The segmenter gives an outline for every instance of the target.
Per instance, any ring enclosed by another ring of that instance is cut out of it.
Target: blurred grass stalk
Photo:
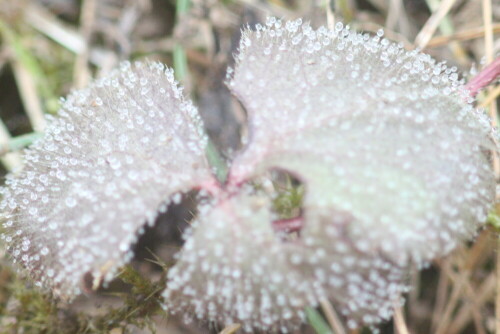
[[[182,44],[178,41],[176,41],[173,50],[173,62],[174,72],[177,80],[185,86],[188,86],[189,76],[189,72],[186,52]],[[207,158],[211,166],[214,168],[217,179],[222,183],[226,181],[228,170],[225,162],[217,148],[209,138],[209,140],[206,149]],[[178,24],[184,15],[186,15],[190,7],[190,0],[176,0],[176,23]]]
[[[437,6],[436,10],[433,10],[431,15],[418,34],[415,39],[414,43],[418,48],[423,49],[425,48],[434,34],[436,30],[442,21],[446,16],[451,9],[454,4],[455,4],[456,0],[442,0]]]
[[[236,334],[239,330],[241,327],[241,325],[236,323],[237,324],[231,324],[226,327],[221,331],[220,330],[219,334]]]
[[[345,24],[347,24],[353,20],[354,16],[353,10],[350,7],[348,0],[334,0],[334,11],[341,14],[342,17]]]
[[[177,40],[173,49],[173,63],[175,75],[177,80],[184,84],[188,77],[188,71],[187,58],[186,53],[183,46]],[[190,5],[190,0],[176,0],[176,24],[178,24],[181,19],[183,15],[186,15],[189,9]]]
[[[447,45],[452,41],[456,40],[457,41],[464,41],[476,39],[484,36],[485,32],[484,26],[480,26],[482,27],[470,28],[463,31],[459,31],[454,33],[450,35],[445,35],[437,36],[432,38],[427,45],[427,48],[433,48],[445,45]],[[496,23],[492,25],[492,33],[500,33],[500,23]]]
[[[39,92],[44,96],[46,101],[52,101],[53,95],[47,85],[43,85],[41,81],[45,77],[43,71],[37,61],[23,45],[21,38],[9,27],[9,25],[0,19],[0,32],[11,53],[9,59],[23,105],[31,124],[31,126],[36,132],[14,138],[12,138],[7,127],[1,119],[0,122],[0,160],[7,171],[11,171],[22,166],[22,159],[20,153],[14,152],[30,144],[41,135],[37,132],[43,132],[46,124],[41,99]]]
[[[321,314],[314,308],[310,307],[306,307],[305,310],[306,315],[308,322],[311,326],[315,330],[317,334],[341,334],[339,333],[333,333],[333,332],[328,325]]]
[[[18,151],[32,144],[36,140],[42,137],[44,135],[39,132],[34,132],[26,134],[9,138],[8,142],[2,143],[0,145],[0,157],[9,153]]]
[[[22,164],[22,160],[21,155],[17,152],[14,152],[3,155],[0,159],[1,162],[7,171],[11,171],[21,166]],[[0,147],[10,147],[11,136],[7,128],[0,118]]]
[[[462,65],[467,65],[469,62],[466,52],[458,41],[451,41],[448,46],[455,56],[457,61]],[[447,36],[452,35],[455,31],[453,24],[449,16],[445,15],[439,24],[439,28],[443,36]],[[438,10],[440,2],[439,0],[425,0],[432,13]]]
[[[73,86],[79,89],[88,85],[92,77],[92,73],[89,67],[90,50],[89,49],[91,37],[93,33],[93,27],[95,22],[97,7],[97,0],[83,0],[81,4],[81,9],[79,21],[80,21],[79,34],[81,35],[84,42],[82,51],[78,53],[73,66]]]
[[[47,86],[40,83],[45,76],[40,66],[37,61],[23,45],[20,37],[4,22],[0,19],[0,32],[12,53],[10,60],[17,85],[24,107],[33,129],[36,131],[43,131],[46,124],[40,96],[38,90],[44,90],[43,94],[47,97],[52,95],[48,90]]]

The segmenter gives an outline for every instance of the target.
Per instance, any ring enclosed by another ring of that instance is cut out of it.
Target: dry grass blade
[[[414,265],[410,271],[409,276],[409,280],[410,284],[413,288],[409,290],[407,301],[407,310],[406,314],[408,319],[414,319],[418,316],[418,312],[421,306],[420,305],[419,297],[421,293],[423,287],[422,285],[422,281],[419,270]],[[410,325],[411,328],[411,322]]]
[[[473,316],[474,324],[476,331],[477,334],[486,334],[486,331],[483,325],[482,320],[480,309],[480,305],[477,297],[472,286],[471,285],[469,280],[465,284],[465,291],[466,293],[471,306],[472,316]]]
[[[395,306],[394,309],[394,323],[398,334],[410,334],[410,333],[406,324],[401,306]]]
[[[72,28],[66,25],[61,22],[49,12],[35,3],[30,3],[25,12],[25,19],[31,26],[67,49],[77,54],[82,53],[85,49],[85,43],[81,35]]]
[[[461,296],[465,281],[467,280],[467,274],[461,273],[460,277],[455,281],[453,287],[452,292],[450,296],[447,301],[448,301],[440,320],[437,328],[435,332],[437,334],[443,334],[447,333],[451,318],[453,312]]]
[[[32,127],[35,131],[40,132],[44,130],[46,124],[39,94],[37,88],[37,80],[42,79],[43,73],[40,69],[35,59],[29,50],[24,47],[22,39],[6,24],[0,19],[0,29],[3,39],[6,44],[8,49],[12,53],[8,56],[11,65],[21,99]]]
[[[386,28],[390,30],[394,30],[402,13],[403,4],[401,0],[390,0],[389,11],[386,19],[385,26]]]
[[[29,71],[24,66],[21,62],[15,60],[11,62],[14,74],[21,97],[27,114],[34,130],[40,132],[44,130],[46,123],[38,92],[37,91],[35,79]]]
[[[472,316],[471,309],[472,305],[468,303],[464,303],[457,312],[452,323],[450,325],[448,330],[448,334],[454,334],[461,333],[471,320]],[[476,301],[477,305],[483,305],[487,302],[492,299],[495,294],[496,282],[496,276],[492,273],[482,284],[480,287],[475,289]]]
[[[78,88],[84,87],[90,79],[91,75],[90,69],[88,68],[89,52],[89,43],[93,28],[95,19],[96,12],[97,2],[96,0],[86,0],[82,3],[81,10],[80,22],[82,22],[80,32],[83,37],[85,47],[81,53],[79,53],[76,59],[74,69],[74,86]]]
[[[490,91],[480,104],[481,109],[482,108],[485,108],[496,100],[500,95],[500,86],[497,86],[497,87]]]
[[[471,272],[482,265],[489,259],[489,250],[494,246],[491,242],[491,233],[494,233],[493,229],[486,229],[477,237],[476,241],[472,247],[468,252],[466,261],[464,267]]]
[[[432,315],[432,332],[435,332],[439,324],[441,315],[443,314],[447,299],[448,295],[449,279],[445,273],[446,271],[445,267],[449,268],[451,266],[449,257],[441,262],[441,269],[439,272],[439,278],[437,287],[436,298]]]
[[[231,324],[223,329],[219,334],[233,334],[237,332],[241,327],[241,325],[239,324]]]
[[[334,331],[335,334],[346,334],[346,330],[344,328],[340,319],[331,304],[328,300],[321,300],[320,303],[322,309],[331,327]]]
[[[483,16],[485,31],[484,39],[485,41],[485,54],[488,65],[494,61],[493,31],[492,16],[492,8],[490,0],[483,0]],[[489,109],[490,115],[492,122],[493,126],[497,126],[497,109],[496,102],[494,99],[490,104]],[[498,157],[496,156],[497,164],[495,169],[498,178],[500,172],[500,167],[498,167]],[[496,315],[500,317],[500,313]]]
[[[425,48],[427,44],[433,36],[441,21],[447,14],[457,0],[445,0],[441,2],[441,3],[437,11],[435,11],[427,21],[417,36],[415,40],[415,45],[420,48]]]
[[[469,310],[471,313],[475,328],[475,332],[479,334],[485,334],[486,332],[482,323],[481,318],[480,309],[482,304],[479,300],[479,296],[476,294],[474,289],[468,276],[463,282],[464,292],[465,293],[464,300],[468,300]],[[454,284],[461,281],[460,275],[447,268],[445,271],[446,274]],[[446,331],[446,334],[450,332],[451,323],[449,327]],[[466,268],[465,271],[469,271]],[[456,314],[454,318],[456,320]]]
[[[335,21],[335,17],[332,8],[333,4],[333,0],[327,0],[326,2],[326,6],[327,24],[328,28],[332,30],[334,29]]]
[[[484,40],[485,38],[485,52],[487,63],[491,63],[494,59],[493,36],[492,8],[491,0],[482,0],[483,12],[483,17],[485,33]]]
[[[457,62],[465,66],[469,65],[469,58],[466,52],[462,46],[458,41],[451,41],[448,45],[448,47],[452,52]],[[439,29],[443,35],[450,35],[454,33],[455,29],[452,21],[449,15],[446,15],[441,21],[439,25]],[[433,12],[439,8],[440,1],[436,0],[426,0],[428,6]]]
[[[483,37],[485,34],[485,27],[477,27],[473,28],[463,31],[457,32],[453,34],[445,36],[437,36],[431,39],[427,44],[426,48],[430,48],[439,47],[447,44],[451,41],[463,41],[470,40]],[[495,34],[500,33],[500,24],[493,24],[491,30]]]
[[[254,8],[265,13],[274,13],[274,15],[285,17],[293,17],[295,16],[293,11],[286,8],[278,5],[274,2],[247,0],[238,0],[238,2],[251,8]]]

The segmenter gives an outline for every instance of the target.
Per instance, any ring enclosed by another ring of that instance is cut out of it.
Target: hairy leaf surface
[[[316,305],[320,299],[330,299],[353,328],[360,324],[374,324],[391,316],[393,307],[401,302],[401,294],[407,290],[405,275],[410,263],[422,265],[452,249],[457,243],[474,235],[478,222],[484,222],[488,208],[494,197],[494,181],[487,151],[495,148],[488,120],[467,101],[455,72],[419,52],[409,52],[379,36],[372,37],[352,32],[338,25],[335,31],[315,30],[298,21],[284,23],[271,17],[266,26],[244,31],[234,72],[230,71],[229,86],[247,109],[249,133],[245,149],[235,159],[229,172],[228,191],[238,194],[204,210],[171,272],[164,296],[169,310],[227,324],[238,322],[244,324],[246,330],[284,331],[296,326],[303,317],[304,305]],[[254,194],[244,194],[245,183],[271,169],[281,169],[291,173],[304,184],[306,191],[301,217],[303,226],[296,239],[289,240],[273,233],[271,225],[278,218],[270,212],[269,203],[257,209],[250,203],[269,200]]]
[[[132,256],[130,248],[146,221],[153,223],[158,211],[176,192],[187,191],[203,182],[209,182],[212,177],[204,155],[206,140],[196,108],[182,97],[182,91],[176,86],[172,71],[157,63],[123,63],[120,69],[93,83],[87,89],[74,92],[64,102],[57,116],[52,119],[44,137],[25,152],[26,165],[22,171],[8,176],[5,188],[1,190],[3,200],[0,205],[4,215],[4,233],[2,237],[15,261],[21,264],[40,285],[52,288],[56,294],[71,297],[79,292],[83,274],[90,273],[97,279],[110,280],[116,269]]]
[[[234,161],[231,172],[236,183],[269,168],[282,168],[293,173],[304,182],[307,192],[304,207],[306,211],[321,208],[347,211],[355,217],[355,222],[348,227],[348,234],[363,250],[380,252],[399,265],[404,265],[411,259],[421,264],[447,252],[461,240],[471,237],[476,232],[477,222],[485,222],[489,206],[494,198],[494,179],[487,152],[494,148],[488,119],[467,102],[456,73],[442,64],[437,64],[430,56],[414,51],[406,51],[401,47],[378,36],[372,37],[350,31],[339,24],[333,32],[323,28],[315,30],[297,21],[284,23],[271,18],[265,28],[244,32],[234,74],[228,85],[247,107],[250,131],[247,148]],[[305,221],[305,233],[312,222]]]
[[[241,323],[247,332],[258,330],[274,332],[285,332],[299,326],[304,320],[304,309],[309,306],[316,306],[321,299],[331,298],[342,312],[356,324],[355,319],[370,324],[386,319],[392,314],[392,307],[401,301],[400,294],[407,290],[403,283],[405,269],[396,266],[375,254],[361,253],[347,235],[345,228],[351,224],[352,216],[345,212],[317,210],[307,216],[308,221],[318,222],[313,226],[308,226],[306,234],[284,241],[285,236],[274,233],[271,222],[278,217],[272,210],[272,199],[268,196],[245,189],[234,196],[215,205],[211,204],[201,208],[200,215],[189,234],[176,264],[168,273],[167,287],[163,295],[168,312],[183,314],[186,319],[207,320],[225,324]]]

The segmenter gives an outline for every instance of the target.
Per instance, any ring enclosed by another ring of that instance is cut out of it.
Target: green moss
[[[163,278],[158,282],[153,282],[143,276],[130,265],[126,265],[118,276],[118,280],[130,286],[131,288],[129,293],[120,293],[123,299],[123,306],[115,309],[111,309],[103,316],[91,320],[92,326],[98,330],[98,333],[102,332],[106,332],[114,328],[121,328],[125,331],[129,326],[133,325],[142,329],[147,328],[154,333],[154,326],[151,317],[162,312],[160,305],[161,301],[160,295],[164,288],[165,282]]]
[[[495,230],[500,231],[500,214],[499,216],[500,210],[500,204],[497,204],[491,211],[488,216],[487,223],[495,228]]]
[[[163,276],[158,282],[153,282],[143,276],[130,265],[126,265],[118,276],[115,283],[121,286],[121,292],[105,291],[101,293],[112,295],[120,299],[120,306],[106,309],[102,315],[97,316],[75,311],[67,305],[58,305],[51,296],[32,286],[17,276],[7,267],[0,267],[0,278],[3,282],[0,292],[0,333],[42,333],[46,334],[59,333],[103,334],[111,331],[120,329],[119,333],[128,333],[134,328],[147,329],[152,333],[156,332],[152,317],[158,314],[165,314],[160,306],[161,300],[160,295],[165,283]],[[122,285],[126,285],[125,290]]]
[[[0,276],[2,277],[1,312],[1,318],[0,323],[1,333],[61,333],[78,332],[78,326],[77,315],[68,310],[60,309],[50,296],[31,286],[24,280],[20,278],[12,272],[10,268],[2,266],[0,270]]]
[[[273,202],[274,209],[278,214],[280,218],[285,219],[293,218],[299,216],[301,212],[300,212],[304,195],[304,186],[291,178],[290,176],[286,175],[284,182],[275,182],[274,186],[277,192]]]

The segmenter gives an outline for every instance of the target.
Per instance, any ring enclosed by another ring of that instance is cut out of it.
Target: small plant
[[[338,23],[334,30],[314,29],[298,20],[285,22],[271,17],[264,26],[244,30],[234,70],[228,70],[228,86],[247,108],[250,133],[245,147],[231,163],[226,180],[218,180],[206,156],[208,140],[196,108],[184,98],[171,70],[158,63],[124,63],[107,77],[95,81],[88,88],[71,93],[56,117],[52,117],[45,136],[25,151],[25,168],[8,176],[1,204],[4,220],[2,238],[14,262],[21,264],[39,286],[51,290],[58,298],[70,299],[82,292],[84,279],[90,275],[93,289],[110,280],[132,256],[131,246],[142,232],[169,203],[179,201],[182,193],[199,189],[198,212],[174,266],[168,272],[163,305],[171,312],[182,312],[188,320],[206,320],[228,324],[240,322],[245,330],[288,331],[304,322],[306,307],[317,305],[321,300],[330,299],[352,327],[376,324],[391,317],[393,307],[403,302],[401,295],[407,290],[406,275],[412,264],[421,267],[452,250],[460,242],[471,238],[486,219],[495,197],[495,182],[489,154],[497,149],[489,119],[472,105],[473,100],[454,68],[450,68],[417,51],[408,51],[382,37],[356,33]],[[271,171],[288,173],[288,196],[267,191],[265,175]]]

